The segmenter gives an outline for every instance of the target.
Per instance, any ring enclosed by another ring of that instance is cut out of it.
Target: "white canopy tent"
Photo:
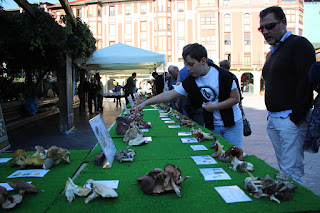
[[[159,67],[162,63],[165,68],[165,56],[166,55],[134,47],[122,43],[118,43],[108,47],[96,50],[86,63],[87,69],[92,71],[99,70],[99,73],[103,75],[122,74],[130,74],[134,72],[138,73],[149,74],[153,72],[155,68]]]

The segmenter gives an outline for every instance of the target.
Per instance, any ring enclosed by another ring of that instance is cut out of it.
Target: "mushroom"
[[[211,146],[210,148],[215,150],[213,154],[211,154],[211,157],[214,157],[212,158],[217,157],[222,155],[226,152],[223,150],[223,146],[219,143],[219,140],[216,140]]]
[[[125,162],[132,161],[134,160],[135,152],[134,150],[128,148],[131,146],[127,146],[125,150],[121,150],[117,151],[117,152],[114,157],[117,160],[121,162]]]
[[[238,147],[234,146],[230,147],[225,151],[225,157],[236,157],[240,160],[242,161],[244,159],[244,155],[242,149]]]
[[[13,154],[12,159],[11,166],[20,166],[25,164],[25,160],[28,155],[28,154],[25,150],[21,149],[16,150]]]
[[[7,181],[8,184],[13,188],[14,188],[14,190],[19,192],[19,194],[23,195],[25,193],[38,193],[39,191],[34,185],[21,180],[14,180],[10,181]]]
[[[70,156],[70,154],[68,150],[60,147],[55,146],[51,146],[48,150],[47,154],[47,158],[51,158],[53,160],[54,164],[55,165],[59,164],[62,160],[66,161],[67,163],[71,163]]]
[[[131,146],[136,146],[146,143],[148,143],[148,141],[144,139],[142,135],[138,135],[137,137],[129,141],[128,145]]]
[[[123,138],[123,142],[128,142],[133,139],[134,139],[139,135],[144,135],[142,131],[137,127],[139,126],[135,126],[135,125],[131,127],[129,127],[131,128],[127,130],[126,133]]]
[[[5,187],[1,186],[0,187],[0,204],[3,204],[7,199],[9,195]]]
[[[85,199],[85,203],[87,203],[91,201],[93,199],[99,196],[103,197],[104,198],[113,198],[118,197],[118,195],[116,191],[101,183],[95,181],[91,179],[90,179],[86,181],[86,184],[91,184],[92,190],[93,188],[93,193]]]
[[[91,189],[84,187],[79,186],[75,184],[74,183],[71,178],[68,178],[67,182],[66,180],[65,190],[65,194],[69,203],[71,203],[74,198],[75,200],[75,195],[81,196],[87,196],[91,190]]]
[[[2,203],[2,208],[5,209],[10,209],[14,208],[17,204],[21,203],[23,197],[21,196],[23,195],[17,194],[15,195],[9,195],[4,203]]]

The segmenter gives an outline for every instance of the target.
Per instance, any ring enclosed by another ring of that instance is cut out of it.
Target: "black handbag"
[[[244,117],[243,118],[243,135],[246,136],[250,136],[252,133],[249,121]]]

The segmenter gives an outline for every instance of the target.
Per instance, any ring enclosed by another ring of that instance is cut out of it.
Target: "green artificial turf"
[[[23,178],[7,179],[6,177],[13,173],[15,171],[21,169],[18,167],[10,167],[11,161],[4,163],[0,164],[0,182],[5,183],[9,180],[22,180],[27,182],[29,181],[41,191],[37,194],[26,194],[23,199],[22,203],[18,204],[15,208],[10,210],[10,212],[21,212],[26,213],[45,212],[48,207],[52,204],[64,188],[65,187],[65,183],[68,177],[72,177],[77,170],[78,169],[89,152],[88,150],[82,150],[74,151],[70,150],[71,158],[71,163],[62,162],[50,169],[50,171],[42,178]],[[3,158],[12,157],[12,154],[0,154],[0,157]],[[13,191],[10,191],[10,194],[17,194]],[[32,152],[28,152],[29,154],[33,154]],[[0,211],[2,210],[0,207]]]

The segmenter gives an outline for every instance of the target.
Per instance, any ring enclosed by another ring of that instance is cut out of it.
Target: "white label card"
[[[96,180],[95,182],[101,183],[106,186],[113,189],[117,189],[118,188],[119,180]],[[91,184],[87,184],[85,185],[84,186],[84,187],[89,188],[91,189],[91,185],[90,187]]]
[[[190,132],[178,132],[178,136],[190,136],[193,134]]]
[[[198,143],[198,140],[195,138],[181,138],[182,143]]]
[[[175,121],[171,120],[166,120],[168,121],[164,121],[164,123],[175,123]]]
[[[161,118],[161,120],[166,121],[171,120],[171,118],[167,118],[169,117],[165,118]]]
[[[252,199],[245,194],[237,185],[232,185],[234,186],[225,186],[215,187],[215,189],[225,201],[226,203],[230,203],[243,202],[252,201]]]
[[[43,177],[51,170],[38,169],[35,169],[31,170],[18,170],[13,173],[6,178],[14,178],[31,177]]]
[[[152,141],[152,137],[143,137],[143,139],[149,142]]]
[[[203,145],[190,145],[191,148],[195,151],[204,151],[209,149],[207,148]]]
[[[149,129],[140,129],[142,133],[143,132],[149,132]]]
[[[0,158],[0,163],[5,163],[12,159],[13,158]]]
[[[168,125],[168,128],[181,128],[180,125]]]
[[[200,171],[204,177],[205,181],[222,180],[231,180],[231,177],[221,168],[199,168]]]
[[[210,156],[208,155],[204,155],[202,156],[191,156],[191,157],[197,165],[204,165],[217,164],[216,160]]]

